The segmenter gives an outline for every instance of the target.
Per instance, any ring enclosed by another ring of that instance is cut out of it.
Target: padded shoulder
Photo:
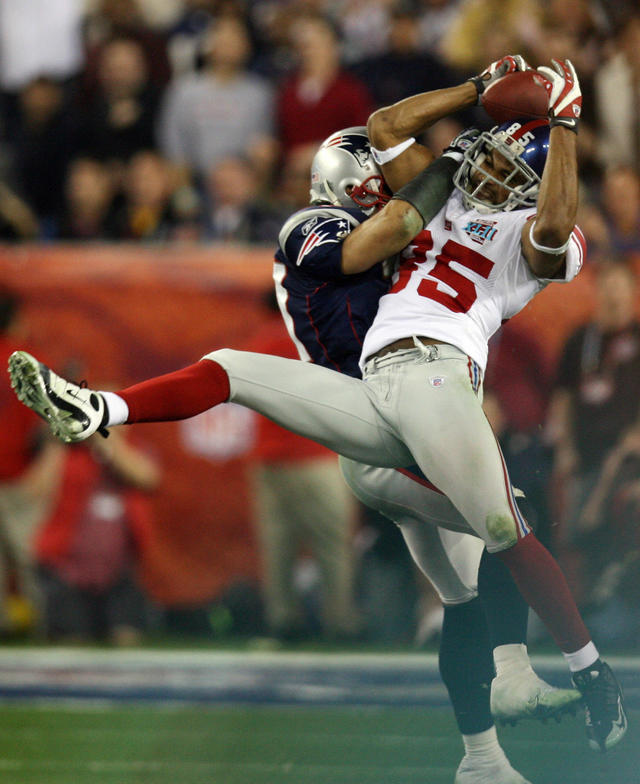
[[[344,208],[325,205],[321,206],[312,206],[302,209],[290,216],[283,226],[279,234],[279,245],[284,250],[289,237],[296,228],[302,227],[303,234],[309,232],[319,223],[327,219],[336,218],[348,221],[353,229],[365,220],[366,216],[358,210],[352,210]]]

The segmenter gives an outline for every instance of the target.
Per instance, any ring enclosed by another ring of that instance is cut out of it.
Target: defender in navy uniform
[[[364,337],[375,315],[379,298],[389,290],[390,263],[380,263],[358,274],[345,274],[342,270],[342,243],[349,233],[389,199],[383,179],[371,155],[366,131],[364,127],[342,130],[325,141],[314,159],[311,178],[311,205],[293,214],[281,229],[274,267],[274,278],[279,305],[288,329],[302,359],[360,378],[358,363]],[[340,185],[329,185],[326,169],[334,169]],[[340,202],[338,206],[331,202],[332,197]],[[351,205],[342,205],[347,199]]]

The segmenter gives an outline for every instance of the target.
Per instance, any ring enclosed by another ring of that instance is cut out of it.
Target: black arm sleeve
[[[460,164],[452,158],[445,156],[437,159],[424,170],[396,192],[392,198],[407,201],[414,207],[421,216],[424,222],[423,227],[427,225],[445,204],[453,189],[453,175]]]

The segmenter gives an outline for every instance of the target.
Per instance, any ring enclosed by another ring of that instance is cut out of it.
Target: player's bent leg
[[[436,489],[426,480],[420,480],[412,474],[412,470],[382,468],[340,456],[339,462],[344,480],[357,498],[363,503],[396,523],[400,521],[412,521],[430,527],[437,526],[451,531],[474,534],[473,530],[447,497]],[[475,574],[473,580],[475,586],[476,578]]]
[[[435,526],[464,527],[466,523],[447,497],[407,472],[368,466],[341,457],[340,464],[346,483],[361,501],[396,522],[400,527],[414,561],[435,586],[444,604],[455,605],[473,598],[480,578],[481,599],[489,624],[490,643],[486,643],[486,652],[492,647],[498,676],[495,680],[491,663],[492,695],[491,707],[494,717],[502,722],[514,723],[522,719],[545,719],[575,710],[580,694],[576,690],[557,689],[538,677],[532,669],[526,649],[528,606],[521,596],[508,570],[497,557],[486,553],[482,540]],[[457,677],[452,673],[450,682],[455,683]],[[455,611],[445,609],[452,618]],[[465,640],[458,641],[464,647]]]
[[[326,446],[334,451],[362,462],[391,467],[410,464],[413,460],[405,445],[397,438],[392,429],[377,412],[377,400],[386,395],[386,389],[374,383],[369,384],[317,365],[270,355],[222,349],[204,357],[219,363],[228,374],[230,386],[229,400],[257,411],[289,430]]]
[[[97,431],[105,433],[107,411],[104,399],[97,392],[62,378],[25,351],[16,351],[9,357],[9,372],[12,386],[19,400],[45,420],[56,437],[67,443],[82,441]]]
[[[478,782],[486,784],[528,784],[526,779],[513,769],[499,743],[489,705],[489,685],[494,674],[486,618],[476,588],[479,561],[484,548],[483,542],[476,537],[437,527],[434,522],[463,527],[464,521],[446,497],[409,473],[371,467],[341,457],[340,465],[348,485],[363,502],[398,523],[415,563],[434,585],[444,605],[444,617],[439,654],[440,671],[454,709],[454,714],[465,745],[465,755],[458,768],[455,781],[459,784]]]

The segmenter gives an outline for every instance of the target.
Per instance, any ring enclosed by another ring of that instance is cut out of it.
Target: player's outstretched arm
[[[369,117],[367,128],[370,141],[374,150],[374,156],[381,167],[387,183],[393,192],[406,184],[434,159],[433,153],[426,147],[414,141],[407,146],[407,142],[422,133],[439,120],[460,110],[478,103],[486,87],[505,74],[518,70],[525,70],[528,66],[520,55],[508,55],[493,63],[477,76],[458,86],[418,94],[386,107],[380,108]]]
[[[565,256],[575,223],[578,204],[577,127],[581,109],[582,95],[575,70],[569,59],[561,63],[553,60],[554,69],[546,68],[537,69],[545,78],[547,91],[549,95],[549,115],[551,128],[549,149],[540,186],[535,221],[529,221],[523,229],[522,236],[523,253],[534,273],[540,278],[552,278],[558,276],[564,268]]]
[[[459,164],[459,156],[453,150],[436,160],[398,191],[382,210],[358,226],[343,242],[341,264],[343,274],[355,274],[369,269],[377,263],[393,256],[406,247],[409,243],[439,211],[443,207],[453,188],[452,178]]]

